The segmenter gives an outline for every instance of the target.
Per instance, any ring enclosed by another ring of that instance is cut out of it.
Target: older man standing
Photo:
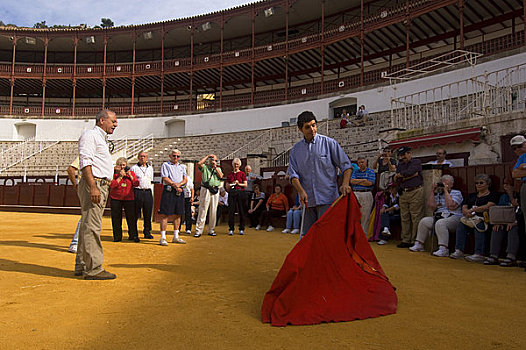
[[[412,159],[411,154],[411,148],[403,146],[398,149],[398,154],[400,161],[397,166],[396,173],[394,177],[395,182],[398,182],[402,191],[399,202],[402,225],[402,242],[397,245],[398,248],[408,248],[412,246],[415,240],[417,233],[418,225],[424,214],[424,204],[422,168],[421,161],[416,159]]]
[[[178,149],[174,149],[170,154],[170,161],[162,163],[161,172],[162,183],[164,184],[161,199],[159,214],[161,214],[161,219],[160,228],[161,232],[160,245],[167,246],[166,233],[168,219],[173,217],[174,231],[172,243],[186,244],[186,242],[179,237],[179,229],[182,215],[185,213],[183,187],[187,181],[185,166],[179,163],[181,153]]]
[[[369,215],[370,215],[374,200],[372,193],[376,179],[376,175],[374,171],[367,167],[367,160],[363,157],[358,157],[357,162],[359,169],[352,172],[350,183],[359,203],[361,207],[361,225],[365,234],[367,234],[369,223]]]
[[[292,183],[300,197],[300,203],[306,207],[301,233],[303,237],[310,228],[323,214],[338,197],[337,174],[337,166],[343,173],[343,181],[340,190],[344,196],[351,192],[349,182],[352,170],[351,162],[339,144],[333,139],[326,136],[317,134],[317,121],[315,115],[309,111],[305,111],[298,116],[297,123],[299,131],[303,134],[304,139],[295,144],[291,149],[287,173],[290,177]]]
[[[82,214],[75,268],[75,276],[84,275],[85,280],[102,280],[115,279],[116,275],[107,271],[102,267],[103,259],[103,254],[100,236],[102,223],[102,218],[109,192],[109,185],[113,176],[113,164],[107,143],[107,135],[112,134],[117,126],[117,118],[115,113],[106,109],[99,112],[96,117],[96,126],[92,129],[85,131],[81,136],[78,143],[80,166],[82,176],[78,185],[78,193],[80,201]]]
[[[140,184],[134,188],[136,211],[136,221],[140,216],[142,210],[143,216],[143,234],[145,239],[153,239],[151,232],[152,229],[151,222],[153,203],[152,184],[154,175],[153,167],[148,164],[148,154],[145,150],[138,153],[138,163],[132,166],[131,170],[134,172]]]
[[[217,209],[219,194],[219,188],[223,174],[218,162],[218,157],[214,154],[209,154],[201,159],[198,163],[198,169],[202,172],[201,181],[201,188],[199,202],[199,209],[196,224],[196,230],[194,237],[199,238],[203,234],[207,213],[210,212],[209,219],[209,228],[208,235],[212,236],[216,236],[215,230]]]

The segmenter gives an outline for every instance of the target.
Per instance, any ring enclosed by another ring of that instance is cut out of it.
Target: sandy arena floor
[[[189,244],[164,247],[158,245],[158,224],[154,225],[156,240],[144,240],[138,244],[129,242],[113,243],[110,219],[104,218],[103,241],[106,268],[119,277],[112,281],[87,281],[73,276],[74,256],[66,251],[78,219],[77,215],[61,215],[0,212],[2,231],[0,235],[0,349],[314,349],[526,349],[526,272],[518,268],[491,267],[396,249],[393,244],[373,248],[387,275],[397,288],[399,307],[397,314],[369,320],[308,326],[273,327],[260,322],[260,309],[263,296],[270,286],[286,255],[296,243],[297,236],[248,230],[246,235],[229,237],[225,226],[218,227],[218,237],[183,237]]]

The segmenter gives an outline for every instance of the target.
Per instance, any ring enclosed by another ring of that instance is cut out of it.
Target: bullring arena
[[[263,177],[262,188],[268,195],[275,184],[282,184],[291,205],[296,193],[284,176],[291,146],[302,138],[295,123],[299,113],[310,109],[318,118],[318,132],[336,139],[353,162],[362,155],[372,164],[383,147],[409,146],[422,164],[434,159],[436,148],[445,148],[454,167],[426,166],[423,170],[425,194],[442,174],[451,174],[463,196],[474,191],[474,175],[488,173],[496,192],[503,192],[502,181],[516,162],[509,140],[517,134],[526,135],[526,67],[525,34],[526,2],[515,0],[450,1],[270,0],[192,17],[156,23],[108,28],[42,29],[0,26],[0,300],[0,349],[206,349],[526,349],[526,274],[524,268],[491,266],[431,256],[429,241],[425,252],[413,253],[396,248],[400,228],[386,246],[370,245],[398,294],[397,314],[365,320],[307,326],[274,327],[261,323],[261,302],[289,252],[299,240],[296,235],[246,229],[246,236],[228,236],[228,225],[219,224],[216,237],[182,235],[188,244],[160,246],[158,216],[153,225],[154,240],[113,242],[111,219],[104,216],[102,234],[105,267],[119,276],[113,281],[87,281],[73,275],[74,255],[66,251],[79,218],[79,200],[65,173],[78,152],[78,136],[94,126],[94,115],[105,107],[117,112],[119,126],[110,138],[113,159],[124,156],[133,164],[139,150],[147,150],[155,172],[156,209],[160,198],[160,166],[176,147],[196,184],[201,180],[195,163],[209,153],[217,154],[226,173],[230,172],[232,159],[237,157]],[[367,107],[367,118],[340,129],[341,113],[355,114],[361,104]],[[518,258],[526,261],[524,245]],[[474,251],[471,239],[466,252]]]

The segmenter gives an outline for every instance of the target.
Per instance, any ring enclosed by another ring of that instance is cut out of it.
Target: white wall
[[[329,108],[330,103],[343,97],[350,97],[357,98],[358,105],[364,104],[370,113],[389,110],[391,98],[403,96],[477,76],[482,74],[486,71],[491,72],[526,63],[526,53],[521,53],[516,55],[480,64],[472,68],[470,67],[419,79],[395,85],[380,87],[373,89],[312,101],[261,108],[257,108],[217,113],[207,113],[173,117],[135,118],[119,119],[119,125],[111,139],[130,138],[138,138],[150,134],[157,138],[179,136],[170,134],[170,129],[166,122],[173,119],[185,121],[185,136],[265,129],[281,126],[281,122],[286,121],[306,110],[310,110],[321,120],[325,119],[330,115]],[[40,119],[28,119],[29,122],[36,124],[36,140],[41,141],[55,140],[64,141],[73,141],[78,139],[82,131],[94,126],[94,117],[88,120]],[[0,119],[0,141],[11,141],[16,140],[15,124],[22,119]]]

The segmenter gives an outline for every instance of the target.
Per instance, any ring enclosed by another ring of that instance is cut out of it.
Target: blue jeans
[[[465,225],[461,222],[459,222],[456,231],[456,244],[454,248],[464,252],[465,248],[466,240],[469,233],[474,233],[475,240],[474,254],[484,255],[486,242],[486,237],[491,231],[491,226],[488,226],[488,230],[481,232]],[[481,222],[482,223],[477,224],[477,227],[483,228],[485,223]]]
[[[398,224],[401,220],[401,218],[399,214],[394,214],[392,215],[388,213],[382,213],[381,216],[381,227],[380,229],[382,233],[383,232],[383,228],[386,227],[390,229],[392,224],[398,222]],[[386,237],[381,233],[380,234],[381,238],[385,240],[387,240],[391,237]]]
[[[303,227],[301,232],[300,239],[307,234],[307,233],[312,225],[329,209],[330,205],[331,204],[326,204],[328,205],[323,205],[307,208],[306,208],[305,212],[305,216],[303,222]]]
[[[71,241],[70,245],[78,245],[79,231],[81,223],[81,219],[79,219],[77,227],[72,240]]]
[[[290,209],[287,213],[286,224],[286,228],[289,229],[298,229],[300,228],[301,218],[301,209],[293,210],[295,209]]]

